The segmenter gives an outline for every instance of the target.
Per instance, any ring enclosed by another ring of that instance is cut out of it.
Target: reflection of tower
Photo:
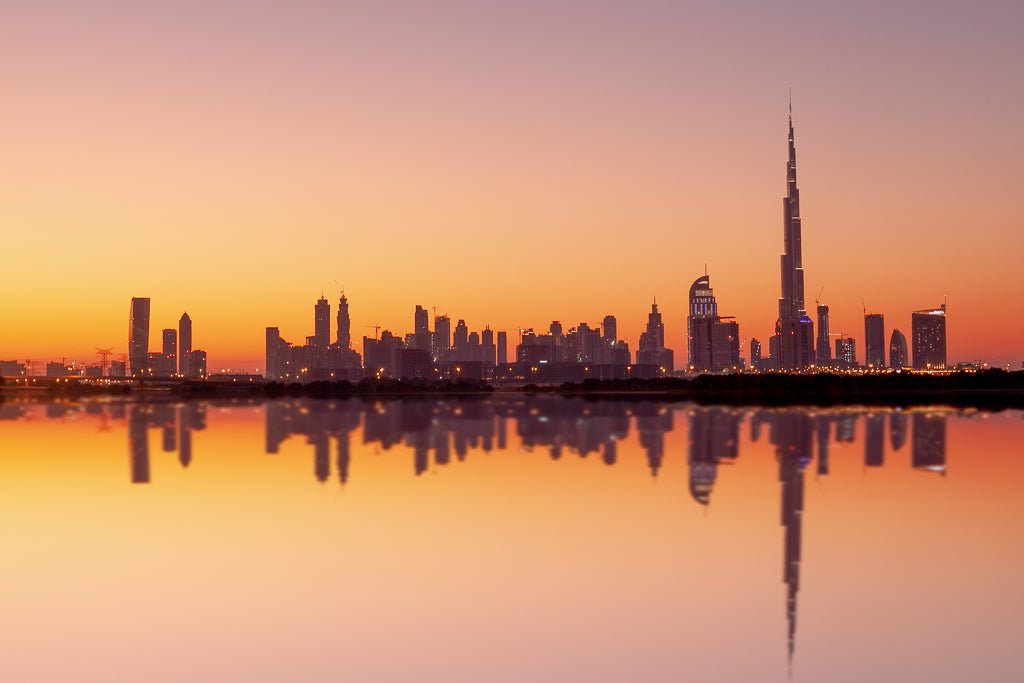
[[[655,404],[637,404],[634,409],[640,444],[647,454],[648,462],[653,477],[657,476],[665,454],[665,434],[673,429],[673,421],[671,409]]]
[[[337,445],[338,449],[337,464],[339,482],[343,485],[347,483],[350,460],[350,436],[348,432],[343,432],[337,436]]]
[[[865,416],[865,466],[870,467],[881,467],[884,463],[884,415],[877,413],[870,413]]]
[[[188,402],[178,408],[179,446],[179,461],[183,467],[188,467],[192,459],[192,432],[205,429],[205,406],[197,402]]]
[[[703,505],[709,505],[711,492],[717,477],[717,466],[723,459],[734,460],[738,454],[738,437],[740,416],[724,408],[696,408],[689,414],[689,444],[688,461],[690,473],[690,493],[694,500]]]
[[[329,449],[329,437],[326,430],[318,430],[309,437],[310,442],[314,447],[314,473],[317,480],[322,483],[328,480],[330,472]]]
[[[818,449],[818,458],[817,475],[822,476],[829,474],[829,452],[831,425],[831,420],[827,417],[819,414],[815,419],[817,435]]]
[[[799,589],[802,523],[804,500],[804,471],[811,458],[814,429],[814,425],[810,417],[803,412],[787,411],[775,415],[773,434],[779,466],[779,475],[782,486],[782,522],[785,531],[784,576],[787,592],[788,649],[790,663],[794,654],[797,616],[797,597]]]
[[[148,421],[148,416],[143,407],[138,405],[130,405],[128,412],[128,437],[129,445],[132,483],[148,483],[150,479],[149,456],[147,431]]]
[[[898,410],[891,412],[889,417],[890,429],[890,443],[893,450],[896,451],[900,450],[906,442],[907,430],[907,424],[906,415]]]
[[[945,474],[946,464],[946,415],[939,413],[914,413],[913,418],[912,451],[912,466],[917,469],[923,469],[934,472]]]

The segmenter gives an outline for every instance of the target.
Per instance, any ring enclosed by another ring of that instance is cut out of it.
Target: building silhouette
[[[348,299],[343,291],[340,295],[337,316],[337,330],[336,345],[342,349],[351,349],[351,324]]]
[[[880,314],[865,314],[865,366],[879,368],[885,367],[885,354],[884,316]]]
[[[674,368],[673,351],[665,347],[664,325],[662,321],[662,317],[655,301],[652,305],[646,329],[640,336],[636,358],[637,364],[658,367],[663,372],[672,372]]]
[[[498,331],[497,334],[496,351],[497,355],[496,362],[497,365],[504,365],[508,363],[508,352],[507,331]]]
[[[194,375],[189,366],[190,356],[192,350],[192,322],[186,310],[179,319],[178,330],[178,373],[184,377],[193,377]]]
[[[830,334],[829,313],[829,306],[824,304],[817,304],[817,323],[818,327],[816,355],[816,364],[821,367],[826,367],[830,365],[832,360],[829,339]]]
[[[851,337],[841,336],[835,339],[835,364],[841,368],[857,368],[855,339]]]
[[[936,370],[945,369],[947,364],[946,349],[946,304],[936,308],[913,311],[912,319],[913,367],[917,370]]]
[[[788,371],[804,369],[814,363],[814,336],[813,325],[804,308],[804,271],[802,261],[802,227],[799,194],[797,184],[795,139],[792,114],[790,109],[788,143],[789,155],[787,163],[787,193],[783,200],[784,218],[784,251],[781,257],[781,296],[779,300],[779,316],[776,325],[776,336],[778,340],[778,368]]]
[[[150,317],[150,298],[131,298],[128,345],[129,353],[129,371],[134,376],[147,374],[149,367],[149,339]]]
[[[326,349],[330,343],[330,305],[328,300],[322,296],[315,304],[314,317],[314,327],[313,344],[319,347]]]
[[[717,303],[710,282],[709,277],[706,273],[693,282],[689,291],[689,314],[687,320],[688,338],[689,370],[701,372],[717,372],[740,369],[739,336],[738,325],[732,317],[719,317]]]
[[[428,311],[417,304],[414,314],[414,333],[413,348],[427,352],[431,352],[431,333],[429,327]]]
[[[908,366],[907,340],[904,334],[898,329],[894,328],[890,338],[889,351],[889,366],[891,369],[898,370]]]

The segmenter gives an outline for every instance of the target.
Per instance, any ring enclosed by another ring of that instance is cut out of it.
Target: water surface
[[[0,605],[0,654],[5,680],[20,681],[621,681],[1024,681],[1019,648],[1024,620],[1022,517],[1022,413],[962,413],[940,410],[741,410],[677,404],[499,396],[469,400],[122,403],[0,403]]]

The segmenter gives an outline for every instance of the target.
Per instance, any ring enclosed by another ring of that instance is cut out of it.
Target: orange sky
[[[35,2],[4,14],[9,34],[0,47],[6,105],[0,111],[0,221],[5,259],[0,275],[0,359],[93,358],[96,345],[126,351],[128,303],[132,295],[153,297],[152,341],[187,308],[194,322],[196,347],[209,351],[211,368],[263,366],[263,327],[276,324],[295,343],[312,333],[312,305],[323,290],[333,300],[343,284],[351,299],[354,339],[376,323],[400,333],[410,331],[416,303],[466,320],[472,329],[595,323],[611,312],[634,349],[653,295],[665,314],[668,341],[682,363],[686,289],[707,263],[722,313],[738,316],[742,336],[767,339],[777,314],[788,86],[794,93],[809,309],[820,288],[833,313],[832,330],[854,335],[863,356],[861,302],[908,333],[910,311],[949,301],[949,358],[1019,364],[1024,358],[1024,282],[1017,263],[1024,247],[1023,167],[1020,8],[1004,2],[948,8],[931,3],[797,3],[770,9],[757,3],[722,3],[711,9],[650,2],[610,7],[581,2],[539,3],[382,3],[372,9],[337,8],[334,3],[254,3],[242,13],[227,2],[183,3],[161,8],[114,2],[98,8]]]

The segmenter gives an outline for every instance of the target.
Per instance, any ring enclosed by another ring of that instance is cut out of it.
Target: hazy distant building
[[[414,334],[413,347],[416,349],[429,352],[431,349],[431,335],[429,325],[428,311],[417,304],[414,314]]]
[[[813,325],[804,308],[804,272],[802,264],[802,230],[799,195],[797,183],[795,137],[791,113],[789,119],[789,157],[787,163],[787,193],[783,200],[784,214],[784,251],[781,257],[781,296],[779,300],[779,317],[775,327],[778,338],[778,368],[788,371],[806,368],[814,362],[814,336]]]
[[[655,301],[652,306],[646,330],[641,334],[637,354],[637,365],[643,365],[656,366],[666,373],[670,373],[674,370],[673,351],[665,347],[664,340],[664,325]]]
[[[187,377],[191,377],[192,373],[188,365],[189,355],[192,350],[192,323],[187,311],[179,318],[178,333],[178,373],[183,376]]]
[[[908,356],[907,341],[905,335],[898,329],[894,329],[890,338],[889,353],[889,367],[897,370],[908,366],[907,360]]]
[[[343,292],[340,296],[337,314],[337,339],[336,343],[340,348],[345,349],[351,348],[351,322],[349,312],[349,306],[347,297]]]
[[[315,345],[325,348],[330,344],[330,306],[328,300],[322,296],[315,304],[315,322],[313,341]]]
[[[142,375],[148,371],[149,349],[150,298],[132,298],[130,309],[129,336],[128,342],[130,371],[132,375]]]
[[[484,377],[488,378],[492,376],[496,363],[496,347],[494,339],[494,332],[487,325],[480,335],[481,341],[480,347],[481,359],[483,361]]]
[[[188,353],[188,373],[187,377],[191,379],[204,379],[208,376],[207,363],[207,353],[203,350],[193,350]]]
[[[750,366],[755,369],[760,369],[760,365],[762,360],[762,346],[760,341],[756,338],[752,338],[750,341]]]
[[[913,368],[919,370],[926,370],[945,369],[947,364],[946,349],[946,307],[944,303],[940,308],[920,310],[912,313]]]
[[[885,367],[884,315],[880,314],[865,314],[865,364],[869,367],[881,368]]]
[[[830,329],[829,306],[824,304],[817,304],[817,323],[818,327],[817,336],[816,362],[818,366],[827,367],[831,362],[831,348],[829,343]]]
[[[435,316],[434,322],[433,343],[433,357],[436,362],[448,360],[448,357],[451,345],[451,324],[449,316],[445,315]]]
[[[507,342],[507,331],[498,331],[496,345],[497,356],[496,363],[499,365],[503,365],[508,363]]]
[[[162,329],[162,343],[163,363],[162,374],[174,375],[177,370],[178,358],[177,331],[172,328]]]

